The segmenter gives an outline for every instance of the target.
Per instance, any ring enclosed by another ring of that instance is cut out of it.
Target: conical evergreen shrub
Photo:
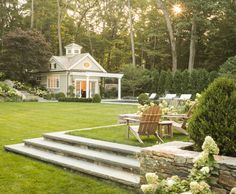
[[[235,80],[226,78],[218,78],[211,84],[209,86],[202,95],[190,121],[188,128],[189,133],[191,139],[195,142],[196,148],[200,149],[203,142],[206,136],[211,136],[215,140],[221,151],[221,154],[226,155],[236,156],[236,85]]]

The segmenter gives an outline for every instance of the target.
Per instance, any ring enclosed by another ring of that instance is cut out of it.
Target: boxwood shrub
[[[196,148],[200,149],[205,137],[209,135],[215,140],[221,151],[221,154],[226,155],[236,156],[236,108],[236,85],[235,80],[227,78],[218,78],[203,92],[202,96],[199,100],[199,103],[194,112],[189,124],[188,129],[191,138],[195,143]]]
[[[99,94],[95,94],[92,99],[93,103],[100,103],[101,101],[101,96]]]
[[[90,103],[94,101],[93,100],[92,98],[76,98],[67,97],[63,98],[59,98],[58,101],[61,102],[86,102]]]
[[[142,93],[138,96],[138,100],[139,104],[144,105],[144,104],[149,102],[149,98],[147,94],[143,93]]]

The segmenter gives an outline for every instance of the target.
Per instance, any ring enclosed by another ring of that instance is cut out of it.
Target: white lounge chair
[[[171,100],[175,98],[176,96],[176,94],[166,94],[166,96],[164,97],[160,97],[159,100]]]
[[[149,98],[150,100],[154,100],[156,98],[157,94],[156,93],[152,93]]]
[[[190,94],[181,94],[181,96],[177,98],[174,99],[182,101],[189,100],[190,100],[192,95]]]

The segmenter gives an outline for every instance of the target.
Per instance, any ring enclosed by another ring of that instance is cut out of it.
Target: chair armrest
[[[188,118],[186,114],[174,114],[172,115],[162,115],[163,118],[167,118],[172,119],[170,118],[183,119],[188,119],[189,117]]]
[[[124,118],[124,120],[131,121],[139,121],[137,122],[141,121],[139,119],[131,118]]]
[[[139,119],[131,118],[124,118],[125,121],[126,119],[126,123],[129,128],[130,125],[130,121],[140,122],[140,120]]]

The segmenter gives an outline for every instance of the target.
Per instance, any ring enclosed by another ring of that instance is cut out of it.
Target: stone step
[[[131,156],[133,157],[140,153],[141,149],[141,147],[127,145],[98,140],[87,138],[71,135],[66,134],[62,133],[58,132],[60,133],[55,132],[57,133],[52,133],[44,134],[43,136],[47,139],[48,139],[56,141],[63,142],[68,144],[82,146],[86,146],[91,148],[104,150],[119,153],[117,154],[122,154],[126,156]]]
[[[111,166],[128,169],[130,171],[134,171],[139,172],[140,166],[140,162],[136,159],[123,156],[117,155],[113,153],[109,153],[100,151],[93,150],[61,143],[53,141],[48,140],[43,138],[35,138],[37,139],[32,139],[26,140],[24,141],[26,145],[37,148],[38,149],[43,149],[51,151],[57,153],[61,153],[67,156],[73,156],[71,157],[81,158],[98,163],[100,163]]]
[[[27,156],[60,166],[81,172],[95,176],[114,181],[130,186],[135,187],[139,187],[140,180],[140,176],[139,175],[112,168],[105,166],[98,165],[94,163],[73,158],[66,156],[58,155],[54,153],[41,150],[35,148],[29,147],[22,143],[23,144],[18,144],[5,146],[5,149],[13,152]]]

